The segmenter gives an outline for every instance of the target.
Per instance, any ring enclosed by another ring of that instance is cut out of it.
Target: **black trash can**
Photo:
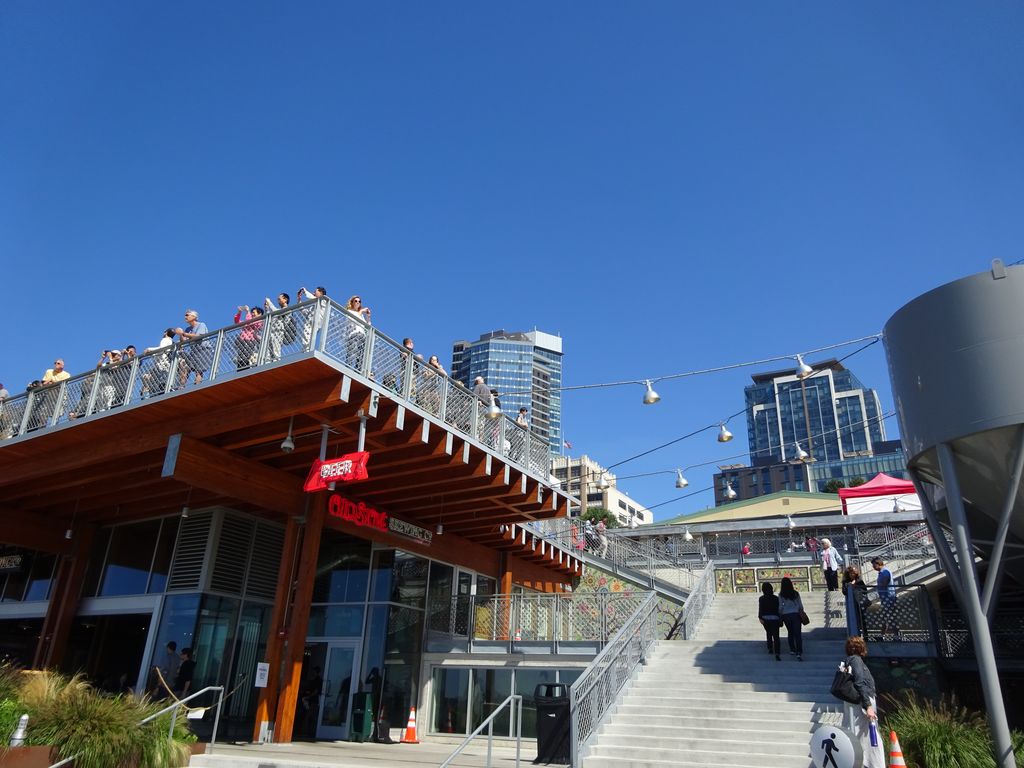
[[[368,742],[372,734],[373,724],[372,697],[371,692],[357,692],[353,697],[351,725],[349,737],[349,741],[360,742]]]
[[[571,734],[570,719],[570,701],[567,688],[563,683],[543,683],[536,686],[534,695],[537,714],[537,738],[538,754],[533,764],[544,763],[569,764],[571,757],[570,738]]]

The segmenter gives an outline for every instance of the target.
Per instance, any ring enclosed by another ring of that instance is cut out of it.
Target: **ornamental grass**
[[[168,737],[171,719],[168,713],[140,726],[140,721],[162,709],[166,705],[131,695],[110,696],[97,691],[79,675],[69,676],[49,671],[18,672],[9,668],[0,668],[0,750],[4,749],[21,715],[28,714],[30,719],[25,745],[52,746],[55,761],[75,756],[74,768],[179,768],[188,764],[191,743],[195,741],[182,714],[176,721],[173,737]]]
[[[940,699],[938,705],[908,689],[898,696],[887,697],[889,704],[883,723],[883,733],[887,736],[890,731],[896,731],[908,768],[996,768],[989,728],[984,715],[958,704],[954,697]],[[1017,764],[1024,766],[1024,735],[1016,731],[1011,733]]]

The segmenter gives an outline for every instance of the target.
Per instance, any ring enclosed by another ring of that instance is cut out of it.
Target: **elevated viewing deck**
[[[220,504],[243,510],[298,517],[304,513],[303,479],[323,449],[327,458],[355,451],[363,444],[370,453],[369,480],[339,485],[361,501],[423,526],[526,555],[530,560],[563,566],[569,575],[582,567],[570,551],[517,529],[513,525],[566,514],[569,496],[550,485],[547,444],[440,371],[430,367],[399,344],[327,299],[318,299],[69,378],[57,384],[39,387],[0,403],[0,518],[34,532],[41,549],[64,551],[63,532],[74,523],[103,523]]]

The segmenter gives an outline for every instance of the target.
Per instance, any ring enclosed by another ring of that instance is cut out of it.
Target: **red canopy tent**
[[[883,473],[879,473],[870,481],[858,486],[850,488],[839,488],[838,493],[842,501],[844,514],[847,514],[847,499],[869,497],[895,497],[907,494],[917,494],[912,482],[895,478]]]

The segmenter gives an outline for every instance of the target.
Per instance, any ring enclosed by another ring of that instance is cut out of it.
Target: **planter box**
[[[48,768],[55,760],[51,760],[51,748],[47,746],[29,746],[27,747],[13,747],[0,754],[0,768]]]
[[[57,758],[51,756],[51,747],[46,746],[13,747],[5,752],[0,753],[0,768],[47,768],[55,762]],[[207,746],[206,742],[200,742],[190,745],[190,750],[192,755],[204,754]]]

